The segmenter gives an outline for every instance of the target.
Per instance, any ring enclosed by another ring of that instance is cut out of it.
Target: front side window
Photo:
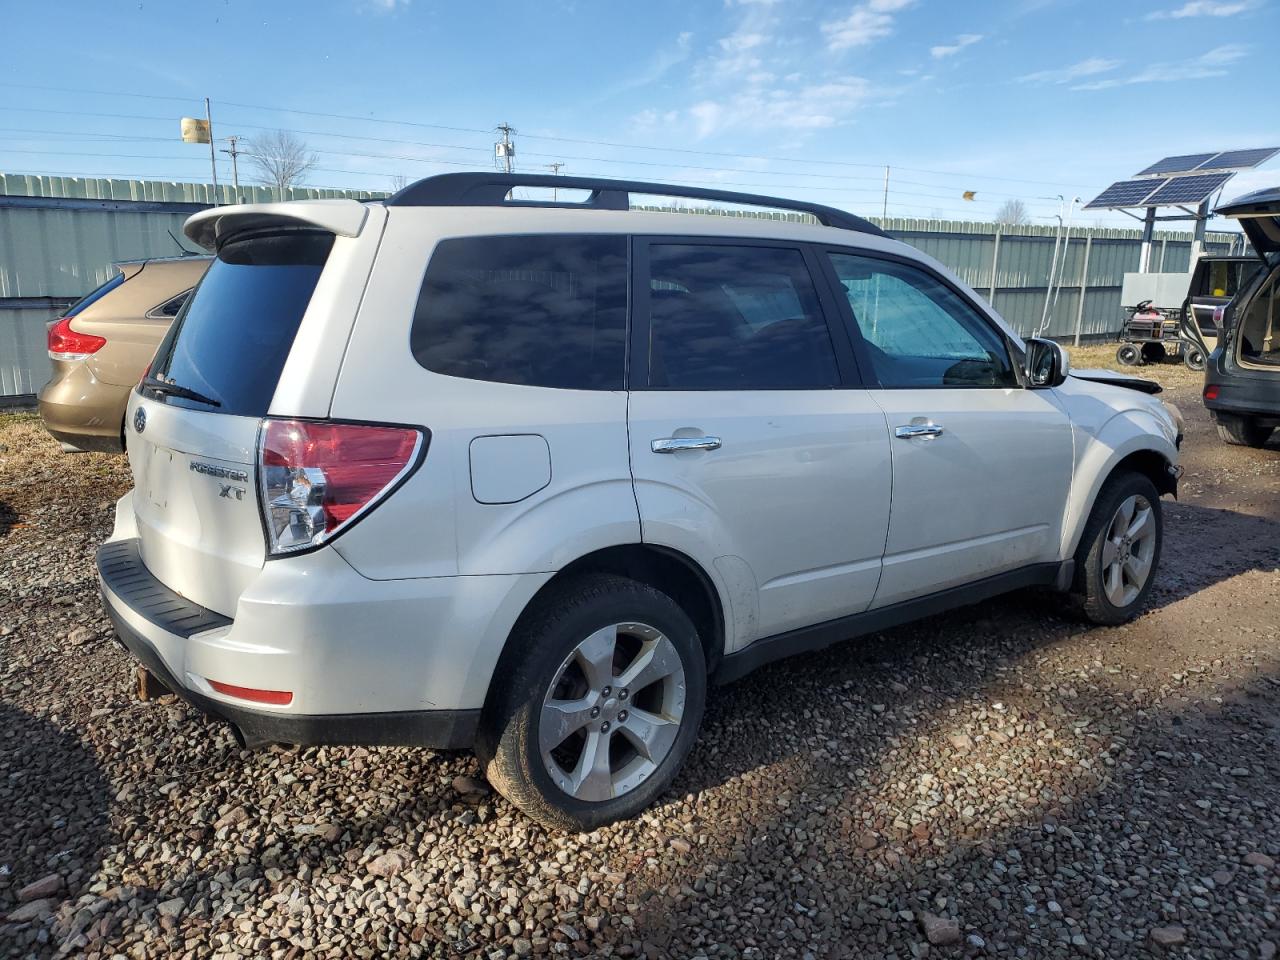
[[[474,237],[440,241],[431,257],[416,308],[410,339],[413,355],[424,368],[450,376],[523,385],[588,390],[620,390],[624,381],[627,292],[627,239],[622,236],[543,235],[539,236]]]
[[[850,254],[832,253],[830,258],[869,353],[874,371],[882,387],[899,388],[973,387],[1014,387],[1019,385],[1003,339],[959,295],[930,274],[907,264]]]
[[[655,243],[649,249],[649,321],[650,327],[649,386],[656,388],[680,390],[821,389],[836,387],[840,380],[832,342],[804,256],[799,249],[707,244]]]

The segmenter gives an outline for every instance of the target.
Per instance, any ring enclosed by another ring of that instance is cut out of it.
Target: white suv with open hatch
[[[972,290],[933,260],[841,210],[773,198],[615,181],[475,173],[431,177],[382,202],[323,200],[213,208],[191,217],[185,233],[217,255],[129,401],[126,435],[135,487],[119,501],[113,535],[98,553],[103,597],[122,641],[161,681],[205,711],[230,722],[243,742],[402,744],[475,749],[492,784],[523,810],[546,824],[582,830],[635,814],[665,790],[694,744],[710,682],[731,680],[766,662],[1021,587],[1040,585],[1075,594],[1093,621],[1119,624],[1140,612],[1152,586],[1161,548],[1161,495],[1176,492],[1177,418],[1138,381],[1081,379],[1052,341],[1020,339]],[[642,193],[800,211],[788,220],[630,210]],[[511,200],[512,191],[555,187],[560,201]]]

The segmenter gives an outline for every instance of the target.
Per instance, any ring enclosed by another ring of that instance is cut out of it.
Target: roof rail
[[[761,195],[647,182],[556,175],[468,172],[437,175],[410,184],[384,201],[386,206],[527,206],[624,211],[630,209],[630,194],[636,194],[705,200],[806,213],[826,226],[883,236],[882,230],[863,218],[825,205]],[[591,193],[585,202],[508,200],[507,195],[516,187],[536,187],[587,190]]]

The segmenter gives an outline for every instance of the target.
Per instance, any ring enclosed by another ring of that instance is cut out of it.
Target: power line
[[[830,180],[845,184],[852,180],[878,183],[880,178],[846,174],[821,174],[790,170],[776,171],[679,163],[670,163],[602,157],[528,152],[529,156],[542,157],[559,156],[590,163],[604,163],[684,170],[703,170],[720,173],[743,173],[776,178],[800,178]],[[399,139],[284,128],[262,127],[256,125],[239,123],[230,125],[240,128],[282,130],[303,136],[332,137],[347,140],[391,143],[473,153],[483,152],[483,148],[456,144],[441,144]],[[312,147],[312,152],[332,155],[415,162],[431,162],[457,166],[471,166],[475,164],[438,158],[427,158],[397,154],[326,150]],[[773,189],[800,189],[830,191],[837,188],[812,185],[785,184],[773,182],[739,183],[732,185],[761,187]],[[936,189],[946,185],[898,179],[895,183]],[[729,181],[681,177],[684,182],[729,185]],[[140,142],[170,142],[172,137],[135,138]],[[1021,195],[984,191],[988,195],[1001,198],[1020,198]],[[57,151],[23,151],[14,149],[9,152],[49,153],[57,155]],[[30,131],[53,134],[65,131]],[[156,159],[186,159],[178,157]],[[514,149],[514,144],[508,144],[507,148]]]
[[[595,145],[627,150],[640,150],[783,163],[880,169],[883,164],[829,159],[812,159],[704,150],[581,138],[525,133],[526,139]],[[218,100],[217,105],[350,121],[484,134],[491,132],[485,129],[316,111],[224,100]],[[926,169],[894,164],[897,169],[959,178],[1063,187],[1073,186],[1055,181]],[[197,101],[201,98],[170,97],[117,91],[112,92],[0,82],[0,86],[106,96],[134,97],[157,100]],[[127,115],[95,114],[99,116],[114,116],[123,117]],[[1092,189],[1074,185],[1073,189]],[[270,127],[257,127],[261,129],[274,129]],[[330,135],[317,132],[313,135]]]

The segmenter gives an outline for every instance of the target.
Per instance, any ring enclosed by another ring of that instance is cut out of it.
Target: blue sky
[[[212,97],[216,134],[249,138],[277,127],[297,131],[319,155],[310,184],[388,189],[393,177],[493,166],[493,126],[505,120],[517,128],[518,167],[541,172],[555,161],[568,173],[693,182],[820,200],[870,215],[881,212],[885,164],[889,164],[889,214],[990,220],[1005,198],[1019,198],[1044,222],[1060,209],[1056,195],[1085,199],[1164,155],[1235,147],[1280,146],[1280,111],[1268,96],[1280,21],[1280,0],[1005,0],[981,5],[937,0],[649,0],[645,2],[446,3],[428,0],[335,0],[314,3],[137,1],[10,5],[5,18],[9,37],[46,40],[8,44],[0,80],[0,170],[207,180],[208,153],[178,140],[178,117],[202,111],[201,97]],[[1280,158],[1228,185],[1225,196],[1280,182]],[[1088,213],[1083,221],[1124,224],[1123,217]]]

